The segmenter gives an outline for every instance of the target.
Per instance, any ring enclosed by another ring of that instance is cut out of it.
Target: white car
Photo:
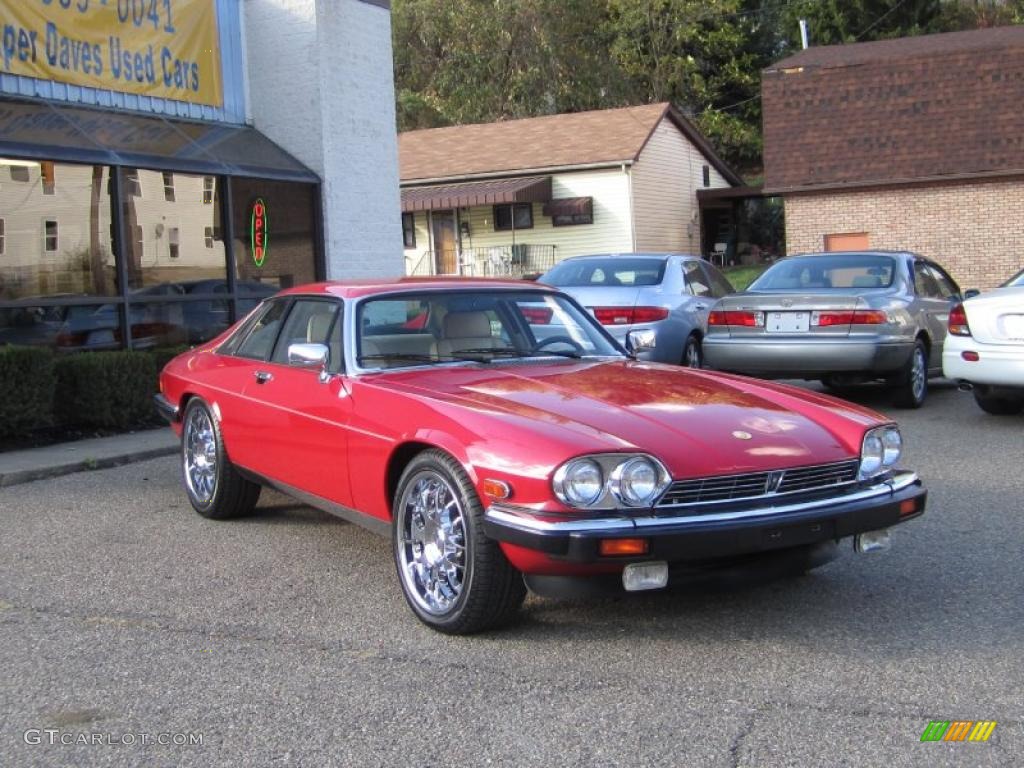
[[[1001,287],[958,303],[949,314],[947,335],[943,352],[943,370],[946,377],[956,380],[963,388],[972,390],[978,405],[988,413],[1000,415],[1020,413],[1024,408],[1024,287]]]

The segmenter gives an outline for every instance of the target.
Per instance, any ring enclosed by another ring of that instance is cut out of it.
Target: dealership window
[[[130,250],[125,254],[129,289],[158,295],[161,287],[169,284],[182,285],[188,288],[198,284],[207,292],[212,292],[215,286],[227,282],[227,264],[224,243],[211,238],[220,225],[220,207],[202,204],[208,178],[214,182],[213,198],[217,198],[216,186],[221,182],[217,177],[176,173],[173,179],[176,201],[150,198],[143,203],[133,194],[125,194],[122,204],[123,218],[126,226],[133,235],[130,239]],[[127,190],[132,173],[140,185],[152,189],[165,184],[165,174],[159,171],[126,169],[124,181]]]
[[[174,174],[171,172],[163,172],[162,177],[163,175],[164,197],[166,202],[175,202]]]
[[[22,162],[13,161],[9,168],[10,177],[12,181],[21,182],[29,182],[30,180],[29,166]]]
[[[403,244],[405,248],[416,248],[415,218],[414,213],[402,213]]]
[[[256,296],[266,290],[274,290],[315,281],[318,277],[317,265],[316,187],[311,184],[239,177],[230,179],[233,204],[233,245],[239,296],[246,289]]]
[[[215,191],[216,181],[215,177],[209,176],[205,176],[203,179],[203,185],[202,202],[208,205],[213,203],[215,195]]]
[[[56,252],[59,246],[58,231],[58,222],[55,220],[48,219],[44,221],[44,252]]]
[[[528,203],[515,203],[517,204],[497,205],[493,207],[494,221],[494,231],[502,231],[528,229],[533,228],[533,217],[532,204]]]

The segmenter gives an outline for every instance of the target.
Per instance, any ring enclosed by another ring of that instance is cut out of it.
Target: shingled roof
[[[503,175],[528,174],[630,163],[636,160],[649,138],[663,118],[668,118],[693,142],[724,177],[737,184],[741,181],[717,155],[704,137],[676,110],[666,102],[641,106],[555,115],[483,124],[475,124],[404,132],[399,135],[400,175],[402,183],[483,178]]]
[[[1024,27],[1017,26],[807,49],[764,70],[762,82],[766,192],[788,192],[1017,175],[1024,174]]]

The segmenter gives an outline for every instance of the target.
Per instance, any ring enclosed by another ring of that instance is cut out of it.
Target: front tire
[[[240,476],[228,458],[221,431],[207,404],[199,398],[193,398],[188,404],[184,413],[181,451],[183,478],[188,499],[195,510],[204,517],[220,520],[251,514],[257,503],[262,487]]]
[[[916,409],[922,406],[927,395],[928,385],[928,352],[924,340],[917,338],[912,353],[894,388],[894,402],[897,407]]]
[[[682,364],[686,367],[699,369],[703,367],[703,356],[700,339],[694,334],[689,336],[686,342],[683,353]]]
[[[394,499],[392,533],[395,564],[405,599],[416,616],[429,627],[448,634],[470,634],[499,626],[514,617],[527,592],[521,575],[506,559],[497,542],[486,537],[483,531],[483,508],[468,476],[457,461],[443,451],[432,449],[418,454],[403,471]]]
[[[972,391],[977,404],[985,412],[992,415],[1017,415],[1024,409],[1024,398],[1003,397],[993,396],[988,388],[976,385]]]

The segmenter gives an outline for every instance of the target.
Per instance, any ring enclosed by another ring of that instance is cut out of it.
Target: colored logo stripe
[[[997,725],[997,721],[930,721],[920,738],[920,742],[949,741],[970,741],[983,742],[988,740]]]

